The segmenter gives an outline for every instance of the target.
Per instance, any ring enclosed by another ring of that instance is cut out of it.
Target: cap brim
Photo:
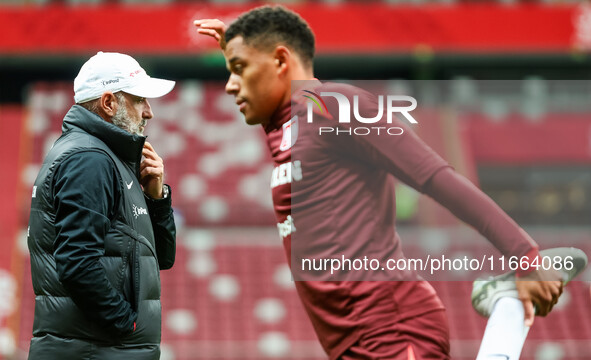
[[[136,85],[130,88],[121,89],[125,92],[137,96],[147,98],[157,98],[163,96],[167,94],[173,89],[175,85],[175,81],[168,80],[148,77],[143,79]]]

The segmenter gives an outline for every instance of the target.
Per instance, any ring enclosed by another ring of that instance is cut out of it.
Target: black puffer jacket
[[[34,185],[28,233],[33,285],[36,296],[33,334],[29,356],[30,360],[45,359],[159,359],[161,334],[160,270],[172,267],[175,256],[175,230],[170,197],[154,201],[143,194],[138,179],[140,159],[145,137],[129,134],[76,104],[64,118],[62,134],[48,154]]]

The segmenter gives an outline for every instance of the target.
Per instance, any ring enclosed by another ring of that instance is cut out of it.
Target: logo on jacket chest
[[[133,204],[132,206],[133,214],[136,219],[141,215],[148,215],[147,209],[142,207],[136,206],[138,205]]]

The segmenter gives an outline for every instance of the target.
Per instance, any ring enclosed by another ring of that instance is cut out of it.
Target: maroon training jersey
[[[278,227],[296,282],[297,291],[321,342],[331,359],[335,359],[364,334],[373,333],[401,319],[444,308],[433,290],[425,281],[349,281],[364,279],[400,280],[409,277],[397,272],[371,272],[340,273],[337,278],[326,271],[299,274],[301,258],[327,258],[344,256],[349,259],[368,257],[384,260],[402,258],[399,236],[395,231],[395,207],[392,175],[418,190],[437,172],[449,165],[398,120],[394,123],[406,130],[402,136],[391,135],[367,137],[343,135],[318,135],[319,125],[337,125],[337,121],[329,114],[316,113],[313,126],[304,126],[307,109],[306,98],[300,98],[301,93],[292,96],[292,102],[279,110],[265,129],[269,146],[275,165],[271,182],[274,206],[278,222]],[[359,95],[359,109],[361,114],[377,114],[377,98],[360,89],[347,85],[317,82],[313,92],[338,92],[353,100],[353,95]],[[325,102],[330,114],[338,114],[337,100]],[[339,281],[309,281],[318,279]]]
[[[275,163],[271,185],[278,227],[295,280],[298,293],[321,342],[331,359],[335,359],[360,338],[383,335],[393,324],[408,318],[444,308],[432,287],[413,272],[386,269],[382,266],[389,260],[404,259],[399,237],[395,230],[395,206],[392,176],[429,195],[483,235],[506,256],[527,257],[531,260],[539,256],[536,243],[489,198],[467,180],[450,169],[449,165],[411,131],[405,122],[394,116],[389,118],[383,108],[380,119],[380,98],[353,86],[312,81],[293,95],[291,103],[278,110],[265,129],[270,150]],[[304,262],[340,259],[359,260],[367,258],[374,259],[380,264],[375,270],[367,269],[340,271],[315,266],[305,269]],[[439,340],[443,334],[432,329],[412,329],[422,338]],[[323,93],[325,102],[314,107],[308,100]],[[358,115],[367,119],[376,116],[377,122],[356,123]],[[338,97],[350,99],[350,108],[339,106]],[[350,122],[342,123],[343,116],[350,118]],[[374,131],[369,135],[366,128]]]

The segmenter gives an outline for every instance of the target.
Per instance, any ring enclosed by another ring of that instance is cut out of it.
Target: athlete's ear
[[[288,48],[284,46],[276,46],[274,53],[274,64],[278,74],[284,74],[287,70],[289,66],[289,61],[293,55]]]
[[[105,91],[99,99],[99,111],[102,113],[98,115],[101,115],[106,121],[110,122],[110,119],[116,114],[117,110],[118,102],[116,96],[110,91]]]

